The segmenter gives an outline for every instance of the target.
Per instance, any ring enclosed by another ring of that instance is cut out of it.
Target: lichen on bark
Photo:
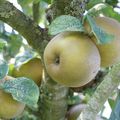
[[[64,87],[65,86],[60,85],[53,81],[48,78],[48,81],[44,81],[42,85],[41,86],[40,106],[39,109],[41,110],[39,110],[41,114],[41,120],[65,120],[65,117],[67,109],[67,100],[68,88]]]
[[[86,108],[84,110],[80,115],[77,120],[96,120],[96,115],[97,117],[98,112],[100,112],[100,111],[103,106],[105,102],[113,92],[118,87],[120,83],[120,64],[118,64],[114,66],[110,71],[104,78],[100,85],[98,87],[88,103]]]

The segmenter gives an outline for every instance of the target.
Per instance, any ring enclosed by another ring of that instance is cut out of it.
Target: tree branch
[[[80,115],[77,120],[96,120],[96,116],[99,111],[100,111],[103,106],[105,102],[108,98],[118,86],[120,82],[120,64],[117,64],[117,65],[113,67],[109,73],[107,74],[102,82],[98,87],[97,89],[88,103],[86,108],[84,110]]]
[[[79,18],[81,20],[85,11],[86,3],[89,1],[85,0],[54,0],[53,4],[52,5],[47,11],[47,18],[50,23],[52,23],[50,22],[58,16],[63,15],[69,15]]]
[[[28,43],[35,49],[40,53],[41,52],[43,52],[41,48],[43,47],[43,40],[48,39],[49,39],[48,34],[47,36],[47,32],[46,32],[42,29],[32,20],[19,10],[15,7],[14,8],[13,4],[7,1],[0,0],[0,20],[1,20],[6,23],[8,24],[17,31],[26,39],[27,39]]]
[[[36,3],[33,2],[33,7],[32,5],[33,13],[33,18],[36,23],[39,23],[40,12],[39,8],[40,10],[39,6],[40,8],[40,1]]]
[[[65,14],[68,14],[73,16],[76,17],[81,20],[85,11],[85,7],[86,7],[87,0],[73,0],[70,4],[70,5],[65,8]]]
[[[52,7],[53,14],[53,18],[57,18],[55,17],[65,14],[65,7],[71,5],[69,4],[73,1],[71,0],[54,0]]]
[[[65,12],[65,8],[70,5],[70,2],[71,4],[72,0],[54,0],[53,3],[47,11],[46,10],[47,15],[46,15],[49,22],[51,23],[52,20],[61,15],[67,14]]]
[[[41,120],[65,120],[65,116],[67,111],[67,102],[68,88],[65,87],[57,83],[50,79],[51,78],[46,77],[46,78],[45,82],[43,79],[43,82],[41,86],[40,107],[39,109],[40,113]]]

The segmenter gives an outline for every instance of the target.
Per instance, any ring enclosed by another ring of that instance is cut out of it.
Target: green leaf
[[[49,28],[49,32],[51,35],[55,35],[62,32],[67,31],[78,31],[83,32],[84,30],[84,29],[80,20],[74,17],[67,15],[63,15],[61,16],[56,18],[51,24]]]
[[[50,4],[52,1],[53,0],[41,0]]]
[[[91,16],[87,15],[87,19],[91,27],[93,33],[97,39],[98,44],[105,44],[111,42],[113,39],[114,41],[114,35],[109,34],[105,32],[102,28],[99,27]]]
[[[109,5],[104,3],[105,4],[101,3],[96,5],[92,8],[93,9],[88,10],[88,13],[89,15],[94,17],[95,16],[100,16],[98,15],[102,14],[109,17],[113,18],[119,21],[120,23],[120,14],[119,14],[113,10],[115,9]]]
[[[68,101],[67,101],[69,105],[73,105],[78,104],[82,101],[79,95],[75,95],[77,96],[70,96],[68,97]]]
[[[28,16],[32,16],[32,4],[34,0],[17,0],[18,4],[20,4],[24,13]]]
[[[9,93],[11,93],[14,99],[18,101],[22,102],[28,105],[29,106],[36,106],[39,98],[39,89],[37,85],[35,84],[33,80],[23,77],[18,77],[20,78],[11,79],[13,80],[8,80],[3,83],[0,85],[2,88],[4,90]]]
[[[88,11],[90,9],[95,5],[100,3],[104,3],[105,0],[89,0],[89,1],[86,7]]]
[[[117,5],[118,1],[119,0],[106,0],[106,3],[113,6]]]
[[[12,34],[9,36],[10,40],[8,42],[9,45],[8,50],[11,57],[14,57],[19,51],[22,44],[22,39],[20,35],[14,34]]]
[[[112,109],[115,107],[116,103],[116,101],[110,98],[109,97],[108,101],[111,108]]]
[[[23,64],[27,63],[28,61],[36,57],[37,57],[37,53],[35,52],[30,49],[31,50],[24,50],[26,51],[21,54],[18,54],[15,59],[16,59],[15,63],[15,67],[18,68]]]
[[[0,51],[1,53],[5,45],[6,47],[7,43],[5,40],[1,39],[0,40]]]
[[[6,76],[8,72],[8,67],[9,69],[7,62],[3,60],[0,59],[0,79],[2,79]]]
[[[13,33],[3,32],[4,33],[0,33],[0,37],[4,42],[5,40],[5,44],[6,43],[4,48],[2,52],[3,52],[4,58],[8,59],[8,58],[12,57],[16,57],[15,56],[19,51],[21,47],[22,43],[23,44],[22,40],[23,40],[21,36],[18,34]]]
[[[13,75],[14,64],[12,62],[10,65],[9,63],[9,68],[8,75],[11,76]]]

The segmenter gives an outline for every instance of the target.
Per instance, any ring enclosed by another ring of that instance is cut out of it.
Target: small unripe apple
[[[25,104],[19,102],[13,99],[12,95],[9,93],[7,93],[2,90],[0,90],[0,118],[9,119],[17,117],[22,113],[25,107]],[[4,79],[7,80],[11,79],[12,78],[8,76]]]
[[[75,105],[71,107],[67,114],[67,120],[77,120],[78,117],[83,110],[84,108],[85,110],[86,105],[84,104],[77,104],[79,105]]]
[[[69,87],[78,87],[82,86],[87,83],[91,81],[96,75],[100,68],[100,56],[97,48],[94,44],[88,37],[84,35],[79,32],[63,32],[52,39],[48,44],[45,49],[44,54],[44,61],[46,69],[46,70],[53,80],[54,80],[59,83]]]
[[[92,40],[96,45],[99,50],[101,58],[101,66],[104,67],[108,67],[113,65],[119,62],[120,62],[120,23],[116,20],[112,18],[106,17],[96,17],[95,20],[96,24],[100,27],[107,33],[113,35],[114,35],[114,40],[105,44],[97,44],[97,41],[95,36],[91,37]],[[91,30],[89,25],[87,24],[89,23],[85,23],[85,27],[88,32],[88,34]]]
[[[21,65],[19,69],[13,69],[13,71],[12,76],[17,77],[23,77],[21,76],[27,77],[33,80],[34,80],[35,83],[39,86],[40,86],[42,78],[42,74],[43,70],[42,64],[40,58],[34,58],[32,59],[26,63],[22,65]]]

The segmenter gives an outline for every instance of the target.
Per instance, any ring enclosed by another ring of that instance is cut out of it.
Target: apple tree
[[[1,120],[120,120],[120,92],[119,88],[120,78],[120,6],[120,1],[116,0],[12,0],[0,0],[0,116]],[[108,107],[111,112],[105,112]]]

